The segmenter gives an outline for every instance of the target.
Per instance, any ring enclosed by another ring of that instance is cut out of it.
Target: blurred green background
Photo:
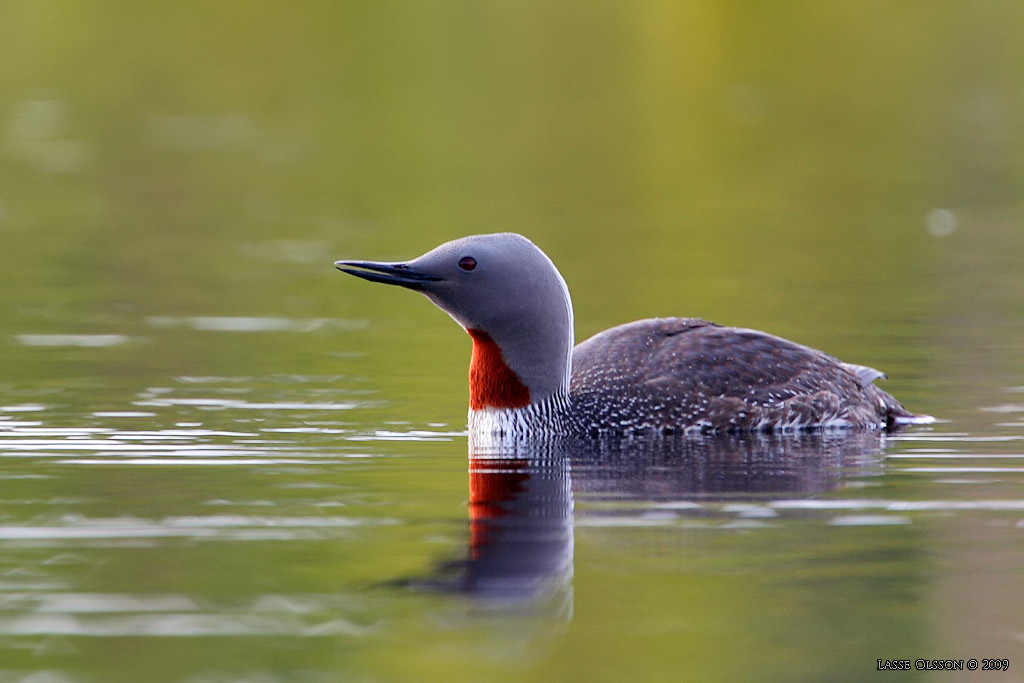
[[[530,237],[558,263],[574,295],[578,340],[616,323],[654,315],[690,315],[767,330],[888,371],[888,388],[914,410],[936,414],[964,430],[991,426],[989,407],[1024,379],[1024,4],[1017,1],[812,2],[526,1],[176,2],[2,0],[0,14],[0,386],[6,403],[41,401],[52,424],[85,424],[96,411],[123,410],[148,387],[172,385],[190,398],[215,390],[174,384],[182,376],[236,378],[224,386],[267,400],[373,399],[338,418],[363,434],[394,424],[464,426],[469,340],[421,297],[341,276],[331,266],[335,258],[403,259],[465,234],[513,229]],[[581,532],[573,637],[556,646],[529,632],[503,656],[513,678],[534,665],[555,681],[578,675],[622,680],[628,671],[666,679],[681,637],[697,673],[749,676],[773,653],[778,680],[822,680],[820,634],[845,647],[829,680],[858,680],[896,632],[903,655],[962,656],[952,652],[908,652],[936,633],[959,643],[957,608],[917,593],[919,581],[957,589],[973,569],[948,558],[932,563],[928,536],[909,526],[841,538],[815,524],[824,547],[773,550],[777,536],[751,540],[763,574],[747,595],[750,547],[725,536],[665,550],[674,540]],[[374,444],[372,456],[422,456],[327,474],[405,524],[335,547],[342,559],[306,572],[282,548],[258,566],[276,591],[330,591],[332,576],[349,588],[353,577],[421,568],[438,545],[422,537],[463,514],[464,466],[459,443],[440,446]],[[282,680],[301,680],[293,663],[443,678],[456,661],[465,680],[494,668],[476,660],[475,641],[457,628],[427,664],[393,653],[435,629],[436,602],[357,596],[355,613],[382,628],[367,640],[278,650]],[[146,514],[145,501],[125,502],[118,490],[140,491],[187,515],[192,487],[210,497],[260,497],[261,477],[232,492],[228,480],[196,473],[188,486],[127,468],[104,471],[74,470],[130,514]],[[203,655],[240,670],[263,650],[260,640],[200,642]],[[186,646],[164,641],[138,651],[135,672],[161,662],[187,673]],[[195,585],[230,585],[242,560],[212,551]],[[632,661],[622,656],[619,610],[637,618]],[[156,428],[195,418],[195,409],[178,406],[153,418]],[[43,336],[124,335],[106,346]],[[794,561],[822,569],[806,578],[810,594],[790,575]],[[237,413],[205,415],[213,428],[239,429]],[[738,635],[726,663],[714,661],[714,644]],[[134,589],[131,561],[115,562],[126,592]],[[108,672],[104,650],[88,650],[95,672]],[[807,538],[797,519],[779,544]],[[689,605],[694,630],[680,624],[680,605]],[[971,613],[985,623],[992,598]],[[267,424],[295,426],[279,414]]]
[[[810,343],[888,323],[886,309],[933,320],[954,308],[959,288],[942,289],[956,269],[997,269],[1019,253],[1024,119],[1024,7],[1014,2],[821,3],[611,2],[76,3],[6,1],[0,9],[0,196],[5,319],[16,309],[33,330],[120,329],[147,315],[366,316],[377,296],[330,272],[334,257],[411,257],[442,241],[473,232],[513,230],[528,234],[560,264],[575,295],[580,339],[615,322],[651,315],[694,314],[789,334],[812,327]],[[389,294],[403,316],[429,315]],[[1012,301],[1020,314],[1019,280]]]

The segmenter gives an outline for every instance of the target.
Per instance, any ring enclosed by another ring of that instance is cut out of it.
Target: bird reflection
[[[561,453],[547,450],[530,454],[515,453],[513,449],[505,452],[471,454],[469,469],[470,498],[469,503],[470,530],[468,558],[463,576],[462,591],[488,597],[517,600],[532,599],[569,585],[573,567],[573,501],[568,459]]]
[[[454,591],[492,602],[536,604],[541,599],[571,611],[574,496],[583,500],[613,499],[638,503],[615,514],[642,514],[644,502],[740,500],[755,500],[828,491],[850,475],[864,476],[877,471],[885,435],[859,431],[778,436],[766,435],[721,435],[702,437],[611,440],[521,440],[480,443],[471,439],[469,458],[469,541],[465,560],[443,565],[431,581],[417,583]]]
[[[863,475],[876,470],[886,437],[880,433],[857,430],[779,435],[765,434],[729,434],[671,439],[593,440],[575,445],[570,456],[573,467],[573,490],[581,497],[616,497],[634,501],[766,499],[778,494],[805,494],[825,492],[853,474]]]

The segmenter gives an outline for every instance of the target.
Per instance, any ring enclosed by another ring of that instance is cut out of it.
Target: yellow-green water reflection
[[[1020,387],[1024,386],[1024,205],[1024,10],[1016,3],[751,3],[604,2],[82,3],[43,1],[0,5],[0,482],[0,681],[43,675],[67,681],[538,680],[864,680],[880,658],[1020,656]],[[575,515],[571,609],[482,616],[470,599],[400,587],[464,556],[470,535],[464,426],[468,338],[420,297],[345,280],[330,265],[337,258],[404,259],[464,233],[522,231],[552,255],[573,291],[579,340],[612,324],[652,315],[696,315],[777,333],[889,372],[888,388],[911,407],[949,421],[863,450],[868,460],[782,473],[784,480],[823,484],[735,496],[681,484],[709,471],[682,457],[671,472],[628,458],[629,492],[596,485],[612,475],[574,477]]]

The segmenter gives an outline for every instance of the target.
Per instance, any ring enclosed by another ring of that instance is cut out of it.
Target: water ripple
[[[331,319],[321,318],[303,319],[280,317],[254,317],[198,316],[184,317],[154,316],[146,319],[152,327],[162,328],[185,327],[198,331],[235,332],[308,332],[324,330],[361,330],[368,326],[368,320]]]
[[[445,431],[415,430],[406,431],[376,430],[369,434],[357,434],[347,437],[349,441],[417,441],[428,442],[451,441],[456,438],[466,436],[467,432],[463,430],[459,431]]]
[[[131,340],[129,336],[118,334],[20,334],[15,337],[19,344],[26,346],[45,347],[108,347],[124,344]]]
[[[30,403],[28,404],[19,404],[3,406],[0,406],[0,412],[37,412],[46,410],[47,406],[35,403]]]
[[[164,614],[93,616],[61,614],[30,614],[22,616],[0,617],[0,635],[49,635],[102,637],[215,636],[238,636],[271,635],[308,637],[313,636],[362,635],[368,630],[337,618],[314,623],[280,614],[261,615],[255,614],[191,614],[170,613]]]
[[[267,402],[251,402],[235,399],[197,398],[159,398],[133,401],[136,406],[157,407],[186,406],[210,410],[234,409],[257,410],[313,410],[320,411],[351,410],[356,408],[365,407],[370,404],[357,401],[343,402],[314,403],[297,401]]]
[[[319,538],[330,531],[360,527],[398,524],[396,520],[388,518],[363,518],[336,516],[279,517],[275,516],[218,515],[204,516],[170,517],[158,521],[133,517],[101,518],[89,518],[78,515],[67,515],[60,518],[57,524],[28,526],[10,525],[0,526],[0,541],[51,540],[113,539],[137,538],[150,539],[176,537],[225,540],[282,540]]]

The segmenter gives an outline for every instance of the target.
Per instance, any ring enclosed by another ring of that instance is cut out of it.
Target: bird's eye
[[[477,263],[473,257],[469,256],[465,256],[459,260],[458,264],[461,269],[465,271],[472,271],[476,267]]]

